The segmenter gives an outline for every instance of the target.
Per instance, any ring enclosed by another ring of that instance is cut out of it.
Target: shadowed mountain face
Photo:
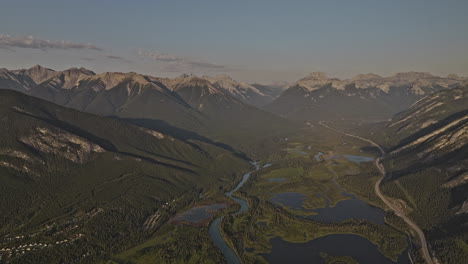
[[[266,85],[255,83],[251,85],[259,90],[262,93],[268,96],[271,100],[267,102],[265,102],[265,104],[269,103],[272,101],[284,92],[287,86],[287,84],[274,84]],[[261,105],[259,106],[263,106],[265,105]]]
[[[39,65],[36,65],[28,69],[24,69],[18,70],[13,72],[21,76],[26,76],[30,78],[37,84],[39,84],[43,82],[51,79],[55,77],[61,73],[51,69],[43,67]]]
[[[182,204],[185,198],[198,197],[200,191],[207,186],[220,185],[222,181],[233,181],[238,172],[246,170],[250,165],[247,161],[223,147],[197,137],[180,139],[169,134],[132,125],[122,121],[80,112],[11,90],[0,90],[0,191],[0,233],[2,237],[12,231],[27,234],[38,232],[36,236],[43,240],[44,236],[53,241],[99,229],[99,236],[90,237],[86,243],[93,247],[118,249],[125,246],[133,239],[140,239],[151,234],[151,230],[142,228],[147,217],[157,212],[160,217],[167,218],[177,205],[174,201],[166,210],[162,205],[176,200]],[[129,234],[115,235],[116,231],[128,230]],[[65,232],[56,234],[56,229]],[[69,230],[69,225],[77,227]],[[99,217],[92,213],[98,211]]]
[[[0,69],[0,87],[4,88],[5,89],[9,89],[23,92],[27,92],[32,88],[36,86],[36,84],[33,79],[32,80],[30,76],[15,73],[6,69]]]
[[[454,76],[444,78],[434,76],[428,73],[409,72],[396,74],[390,77],[383,77],[373,74],[362,74],[348,80],[342,80],[327,77],[324,73],[313,73],[291,85],[285,92],[264,108],[270,111],[293,120],[304,121],[374,118],[387,118],[400,111],[404,110],[416,101],[433,92],[459,86],[465,79]]]
[[[246,103],[232,96],[228,95],[226,91],[217,88],[207,80],[192,76],[177,84],[172,87],[174,92],[181,96],[191,107],[204,116],[211,117],[213,126],[225,126],[230,123],[241,125],[243,130],[248,130],[250,126],[257,126],[260,124],[265,124],[270,121],[286,124],[288,123],[273,115]]]
[[[389,136],[389,142],[393,142],[384,160],[388,175],[387,182],[383,185],[385,193],[394,198],[402,199],[408,207],[410,214],[427,231],[430,244],[436,252],[447,252],[443,249],[450,246],[452,252],[460,252],[456,242],[468,238],[468,107],[468,82],[459,87],[430,94],[414,104],[408,109],[395,116],[386,126],[384,130]],[[460,263],[458,259],[451,259],[459,253],[450,255],[444,255],[443,259],[450,259],[449,263]]]
[[[272,101],[276,96],[272,94],[273,92],[263,87],[259,88],[257,84],[257,86],[248,84],[243,82],[238,82],[226,75],[217,75],[212,77],[208,76],[203,76],[203,78],[209,81],[213,85],[219,89],[224,91],[234,97],[244,102],[255,106],[260,107]]]
[[[78,110],[106,116],[117,116],[125,118],[129,118],[133,117],[154,119],[169,120],[174,125],[184,125],[189,128],[193,129],[197,127],[202,126],[204,118],[187,104],[175,93],[163,85],[152,81],[145,76],[134,73],[107,73],[96,75],[83,70],[68,70],[47,81],[42,83],[28,92],[31,95],[65,106],[73,108]]]
[[[431,94],[416,102],[407,109],[395,115],[387,125],[386,130],[393,134],[393,139],[401,139],[414,134],[419,131],[427,130],[431,131],[431,125],[434,125],[440,121],[448,118],[453,115],[455,116],[467,109],[468,101],[468,82],[459,87],[445,90]]]
[[[246,138],[255,139],[268,134],[280,133],[292,126],[288,121],[259,109],[243,101],[246,90],[258,92],[258,90],[246,84],[240,84],[227,77],[218,77],[217,81],[209,82],[206,78],[184,75],[173,79],[159,78],[133,73],[122,73],[112,72],[97,74],[83,68],[75,68],[58,72],[36,66],[30,69],[13,71],[4,70],[0,80],[8,88],[17,90],[55,103],[82,111],[105,116],[112,116],[125,119],[156,120],[151,124],[152,128],[161,121],[170,126],[191,131],[213,140],[232,144],[237,147]],[[139,121],[140,125],[149,123]]]
[[[457,163],[459,162],[466,163],[468,139],[468,85],[466,84],[460,87],[449,90],[441,91],[427,96],[413,105],[407,110],[398,114],[386,125],[385,129],[388,134],[392,135],[393,145],[389,150],[388,157],[398,161],[396,166],[400,171],[393,171],[393,177],[399,177],[409,173],[418,171],[420,169],[426,169],[431,166],[445,166],[453,162]],[[461,171],[466,171],[468,167],[458,167]]]

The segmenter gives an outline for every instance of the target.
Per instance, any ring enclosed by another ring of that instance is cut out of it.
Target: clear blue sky
[[[0,40],[0,67],[21,68],[39,64],[58,69],[76,66],[84,66],[96,71],[135,71],[160,76],[171,76],[186,72],[201,74],[213,74],[225,72],[239,79],[250,81],[269,81],[294,80],[311,71],[324,71],[339,77],[349,77],[354,74],[372,72],[387,75],[402,71],[426,71],[442,75],[453,73],[468,76],[468,1],[375,0],[371,1],[336,0],[318,1],[254,1],[193,0],[187,1],[164,1],[82,0],[78,1],[56,0],[3,0],[0,9]],[[53,45],[38,48],[30,43],[27,36],[33,36],[35,41],[50,40],[53,44],[64,40],[69,42],[61,46]]]

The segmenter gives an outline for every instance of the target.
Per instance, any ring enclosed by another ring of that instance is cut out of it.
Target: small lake
[[[343,155],[335,155],[331,157],[327,158],[328,159],[334,159],[340,157],[342,157],[350,161],[358,163],[365,162],[369,162],[374,160],[374,158],[372,157],[363,156],[355,155],[350,155],[347,154]],[[320,161],[322,156],[326,155],[322,152],[318,152],[314,157],[317,161]]]
[[[343,193],[346,196],[351,198],[337,202],[335,206],[330,207],[330,202],[324,194],[317,194],[325,199],[327,207],[314,209],[308,209],[304,208],[303,204],[307,199],[302,193],[288,192],[286,193],[275,193],[273,197],[269,201],[278,206],[284,206],[294,210],[302,210],[308,212],[313,212],[317,214],[305,217],[307,218],[319,221],[331,223],[332,222],[339,222],[350,219],[362,219],[377,224],[384,224],[385,211],[380,208],[368,204],[351,194]]]
[[[363,156],[351,155],[342,155],[342,156],[350,161],[358,163],[363,162],[369,162],[374,160],[374,158],[370,157]]]
[[[269,178],[268,181],[271,182],[281,182],[287,179],[285,178]]]
[[[310,211],[317,213],[317,215],[311,215],[306,218],[313,219],[318,221],[327,222],[340,222],[349,219],[363,219],[375,224],[383,225],[384,223],[385,212],[381,209],[377,207],[368,204],[359,199],[355,198],[339,201],[335,206],[315,209]]]
[[[213,204],[201,206],[194,207],[188,210],[177,215],[172,219],[175,221],[181,221],[188,222],[196,224],[198,224],[208,219],[212,216],[215,211],[226,208],[228,206],[224,203],[221,203],[217,204]]]
[[[274,264],[293,263],[298,264],[325,263],[325,261],[320,255],[320,253],[326,253],[330,256],[350,256],[361,264],[409,264],[411,263],[408,257],[407,251],[404,251],[397,262],[393,262],[382,254],[375,245],[368,240],[358,235],[346,234],[334,234],[318,238],[305,243],[293,243],[285,241],[279,237],[272,238],[270,242],[272,246],[270,253],[260,255],[264,257],[268,263]]]

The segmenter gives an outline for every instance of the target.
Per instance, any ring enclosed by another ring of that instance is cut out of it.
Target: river
[[[220,216],[211,223],[209,227],[209,235],[212,240],[216,246],[220,249],[224,256],[226,260],[227,264],[240,264],[241,262],[239,258],[232,248],[227,244],[223,237],[221,233],[221,223],[224,216]],[[240,204],[240,209],[233,214],[238,214],[243,213],[248,211],[248,205],[247,201],[241,198],[234,196],[234,193],[240,189],[247,181],[252,173],[260,169],[259,163],[255,162],[251,162],[255,166],[255,170],[249,172],[243,175],[242,179],[234,189],[226,193],[226,197],[227,196],[235,201]]]

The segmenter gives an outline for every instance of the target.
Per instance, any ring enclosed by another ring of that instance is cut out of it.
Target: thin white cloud
[[[46,40],[34,37],[35,36],[12,36],[4,34],[0,34],[0,47],[7,48],[26,48],[47,50],[48,49],[83,49],[96,50],[101,51],[103,49],[93,44],[79,43],[63,40]]]
[[[203,62],[185,61],[184,62],[170,63],[165,63],[161,69],[161,70],[165,72],[176,72],[180,73],[187,72],[201,73],[208,72],[226,72],[236,70],[232,68],[227,66]]]
[[[231,67],[224,65],[216,64],[203,61],[194,60],[188,57],[168,54],[169,53],[153,52],[139,50],[138,55],[142,58],[146,58],[154,60],[163,63],[162,71],[169,72],[212,72],[219,71],[223,72],[235,70]]]
[[[106,58],[115,60],[119,60],[126,63],[130,63],[131,61],[125,58],[120,56],[108,55],[104,57],[106,57]]]
[[[209,69],[224,69],[228,67],[224,65],[212,64],[214,63],[202,62],[190,61],[186,63],[192,67],[202,68]]]
[[[186,60],[187,59],[181,56],[170,55],[166,53],[155,52],[151,52],[147,51],[139,50],[138,53],[139,56],[144,58],[148,58],[152,59],[156,61],[167,62],[182,62]]]

